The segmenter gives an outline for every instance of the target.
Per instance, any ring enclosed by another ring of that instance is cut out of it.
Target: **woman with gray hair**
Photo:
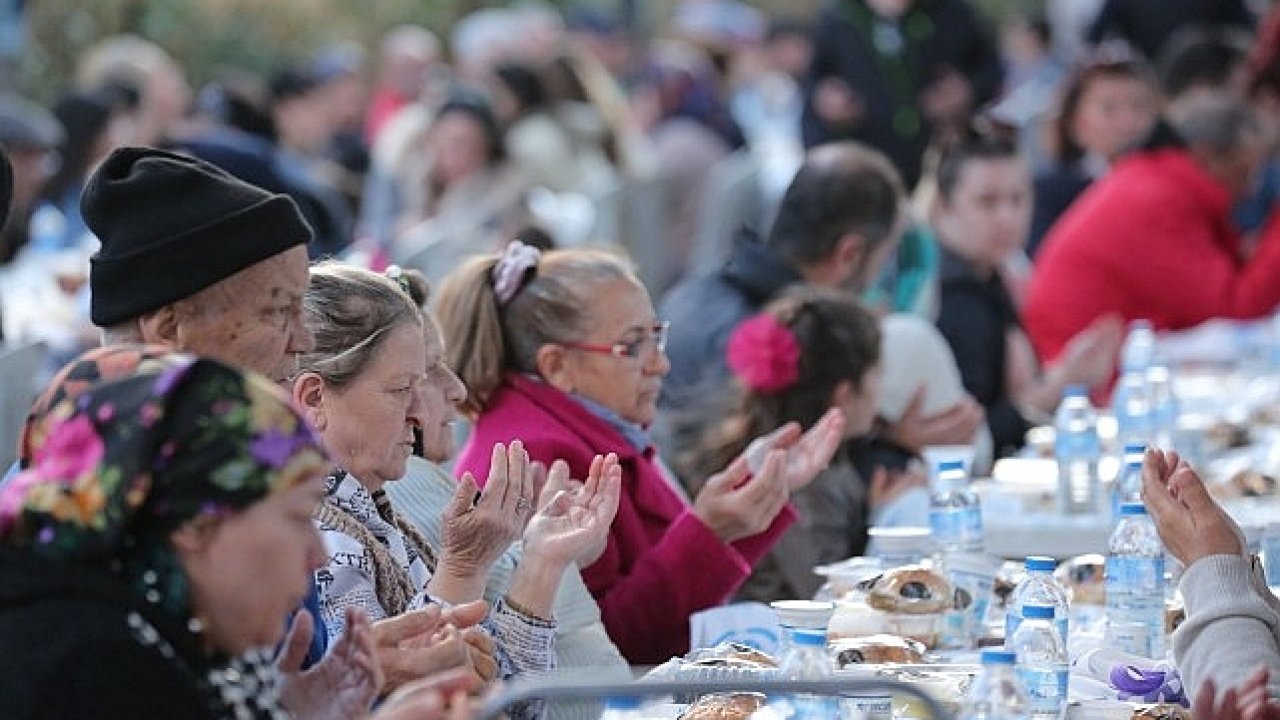
[[[615,458],[598,458],[586,480],[587,491],[570,498],[567,494],[539,509],[533,507],[536,473],[519,441],[493,447],[486,489],[481,493],[470,474],[463,477],[445,515],[447,531],[442,548],[431,548],[416,527],[395,512],[383,486],[403,476],[418,433],[440,433],[449,419],[434,412],[426,399],[440,393],[451,397],[463,392],[457,378],[444,363],[440,332],[409,296],[411,283],[421,283],[420,275],[404,274],[396,280],[356,267],[327,262],[312,268],[304,309],[307,326],[316,335],[315,350],[302,356],[293,384],[293,401],[316,429],[336,465],[325,481],[326,500],[315,515],[329,559],[316,574],[322,614],[331,634],[342,635],[344,608],[356,605],[376,620],[437,602],[456,604],[479,599],[488,567],[523,530],[524,556],[505,595],[495,603],[484,626],[494,638],[498,668],[503,675],[552,668],[555,624],[551,608],[562,574],[582,556],[602,543],[616,507],[620,477]],[[469,644],[486,647],[487,641],[468,638]],[[524,707],[521,716],[537,714]]]

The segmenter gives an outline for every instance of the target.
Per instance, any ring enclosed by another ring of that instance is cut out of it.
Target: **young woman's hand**
[[[693,513],[724,542],[728,543],[761,533],[769,527],[788,502],[789,490],[785,469],[787,458],[786,450],[775,449],[769,451],[758,471],[752,474],[746,456],[737,457],[726,469],[710,478],[693,501]]]

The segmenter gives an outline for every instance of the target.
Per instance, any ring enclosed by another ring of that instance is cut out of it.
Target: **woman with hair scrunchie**
[[[664,350],[666,325],[658,321],[646,289],[615,255],[581,248],[537,254],[516,242],[499,256],[473,259],[445,280],[436,304],[448,347],[448,360],[469,390],[462,407],[476,422],[474,432],[458,459],[458,470],[486,476],[491,444],[521,438],[532,459],[549,463],[562,457],[569,465],[571,478],[585,478],[593,456],[615,452],[622,468],[622,499],[602,551],[581,565],[585,582],[598,602],[605,627],[623,655],[633,664],[654,664],[689,650],[689,615],[725,602],[795,517],[788,501],[791,492],[809,482],[827,463],[843,432],[843,416],[833,412],[802,438],[798,425],[787,425],[752,464],[742,455],[716,470],[695,498],[685,496],[678,480],[665,468],[648,436],[662,379],[670,367]]]

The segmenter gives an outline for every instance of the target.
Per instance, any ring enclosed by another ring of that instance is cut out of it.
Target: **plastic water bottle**
[[[784,636],[784,650],[778,662],[778,678],[788,680],[820,680],[832,677],[834,670],[834,661],[826,652],[827,629],[835,608],[834,603],[798,600],[774,601],[771,606],[777,614]],[[795,694],[770,699],[770,706],[783,718],[794,720],[812,720],[841,717],[841,705],[837,697],[806,694]]]
[[[1027,604],[1023,609],[1023,620],[1014,635],[1011,648],[1016,657],[1016,674],[1028,696],[1030,716],[1033,720],[1056,720],[1065,716],[1068,693],[1068,657],[1063,639],[1055,627],[1055,608],[1050,605]]]
[[[987,649],[981,653],[981,669],[975,679],[956,716],[957,720],[1029,720],[1029,704],[1027,695],[1015,674],[1016,655],[1010,651]]]
[[[1144,444],[1132,443],[1124,446],[1121,469],[1112,488],[1111,499],[1111,510],[1113,522],[1119,522],[1121,506],[1126,503],[1141,503],[1142,481],[1142,467],[1145,449]]]
[[[1106,571],[1107,637],[1109,645],[1124,652],[1158,660],[1164,659],[1164,550],[1154,524],[1141,503],[1124,503],[1120,510],[1120,521],[1110,537]]]
[[[1136,319],[1130,322],[1126,337],[1121,350],[1122,370],[1138,369],[1145,370],[1155,363],[1156,356],[1156,337],[1151,321],[1144,319]]]
[[[1150,400],[1151,440],[1154,445],[1166,449],[1179,449],[1177,445],[1177,431],[1180,412],[1180,405],[1174,389],[1174,381],[1172,373],[1167,366],[1156,364],[1149,367],[1145,373]]]
[[[1069,626],[1069,601],[1065,590],[1053,576],[1056,565],[1054,558],[1043,556],[1028,556],[1025,562],[1026,576],[1015,588],[1010,596],[1006,613],[1005,630],[1005,648],[1013,649],[1012,643],[1015,633],[1025,616],[1024,608],[1036,605],[1051,607],[1055,612],[1053,623],[1065,647],[1068,638]]]
[[[1113,411],[1117,424],[1117,440],[1121,446],[1131,443],[1149,443],[1152,437],[1152,421],[1150,389],[1147,380],[1147,372],[1153,363],[1155,351],[1155,334],[1149,322],[1144,320],[1132,321],[1121,355],[1121,373],[1113,394]]]
[[[638,720],[646,716],[642,712],[643,701],[640,696],[619,696],[606,698],[604,705],[604,710],[599,720]]]
[[[1055,453],[1058,469],[1058,509],[1061,514],[1091,514],[1097,511],[1098,481],[1098,465],[1101,449],[1097,428],[1097,415],[1088,398],[1086,388],[1082,385],[1067,386],[1055,416]]]
[[[944,553],[957,552],[981,552],[983,548],[983,533],[980,500],[970,486],[968,476],[961,461],[946,461],[939,463],[933,489],[930,495],[929,524],[936,547]]]

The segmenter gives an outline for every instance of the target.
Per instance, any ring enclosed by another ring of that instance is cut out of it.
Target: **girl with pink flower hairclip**
[[[843,415],[846,441],[827,468],[806,486],[795,491],[791,498],[801,517],[755,569],[738,594],[739,599],[769,600],[812,597],[822,580],[812,573],[812,567],[863,553],[870,515],[909,489],[924,485],[923,476],[905,472],[895,474],[881,466],[866,478],[857,469],[864,446],[856,440],[871,433],[879,392],[880,331],[876,319],[849,295],[805,285],[793,289],[735,328],[727,346],[727,362],[737,381],[729,399],[729,411],[716,413],[721,420],[706,423],[700,440],[679,458],[683,478],[706,477],[705,468],[722,467],[725,461],[745,451],[750,459],[755,438],[784,431],[790,426],[810,427],[835,408]]]

